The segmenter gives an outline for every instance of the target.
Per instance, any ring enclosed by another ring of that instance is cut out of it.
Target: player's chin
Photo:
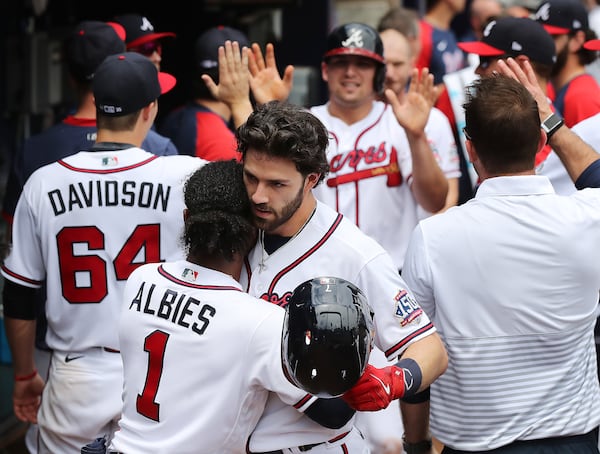
[[[254,216],[254,223],[257,228],[264,230],[269,230],[269,227],[271,223],[268,219],[265,218],[265,214],[263,213],[262,212],[263,216],[260,216],[255,213]]]

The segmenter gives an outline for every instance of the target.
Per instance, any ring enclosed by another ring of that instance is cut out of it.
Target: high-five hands
[[[260,46],[256,43],[252,43],[252,50],[249,54],[248,67],[250,74],[250,87],[257,103],[262,104],[274,100],[284,101],[288,98],[292,88],[294,67],[290,64],[285,68],[283,78],[281,77],[277,68],[273,44],[269,43],[266,46],[264,58]]]
[[[388,101],[392,108],[399,123],[407,132],[416,135],[424,134],[424,130],[431,110],[439,94],[439,88],[434,85],[433,75],[429,73],[428,69],[424,68],[420,71],[417,68],[413,69],[411,81],[408,92],[404,98],[403,102],[400,102],[396,94],[390,89],[386,89],[384,93]]]

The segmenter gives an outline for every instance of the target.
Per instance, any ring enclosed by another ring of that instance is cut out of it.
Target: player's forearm
[[[448,184],[448,190],[444,207],[440,211],[444,211],[451,207],[458,205],[459,195],[459,182],[458,178],[452,178],[447,180]]]
[[[563,126],[551,136],[549,143],[552,148],[560,158],[568,173],[572,180],[576,181],[584,170],[593,162],[600,159],[600,155],[589,145],[585,142],[576,134],[566,126]]]
[[[34,353],[36,322],[35,320],[26,320],[9,317],[5,317],[4,320],[8,343],[11,351],[13,368],[15,376],[28,376],[35,370]]]
[[[436,212],[442,209],[445,204],[448,191],[448,181],[437,163],[430,147],[424,134],[417,136],[411,134],[407,134],[411,151],[412,163],[412,184],[411,188],[417,202],[421,207],[430,212]]]
[[[235,129],[245,123],[250,114],[254,111],[251,103],[249,99],[248,99],[229,105],[232,113],[232,119]]]
[[[404,439],[410,443],[417,443],[430,437],[429,428],[429,400],[419,403],[407,403],[400,400],[400,408],[402,417],[404,432]]]

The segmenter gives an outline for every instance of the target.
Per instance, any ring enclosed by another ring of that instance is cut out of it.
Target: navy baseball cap
[[[540,4],[535,13],[534,18],[543,25],[545,30],[552,35],[559,35],[581,30],[585,31],[589,28],[588,21],[588,14],[586,8],[580,0],[546,0]]]
[[[125,42],[128,50],[142,45],[149,42],[158,40],[167,37],[176,37],[176,34],[172,32],[155,32],[154,27],[147,17],[136,14],[126,14],[115,17],[115,21],[124,27],[126,34]]]
[[[195,54],[196,62],[198,67],[204,69],[216,68],[218,65],[218,48],[224,45],[226,40],[233,41],[237,41],[241,47],[249,47],[250,43],[246,35],[239,30],[225,26],[217,26],[207,30],[198,37],[195,44]]]
[[[463,51],[483,56],[498,56],[505,55],[513,57],[521,55],[528,57],[531,61],[552,66],[556,60],[554,40],[544,29],[541,24],[529,18],[517,17],[504,17],[490,22],[484,29],[481,41],[469,42],[461,42],[457,44]]]
[[[175,77],[167,73],[159,72],[149,59],[136,52],[126,52],[107,57],[99,66],[93,79],[92,86],[96,106],[104,115],[113,116],[120,116],[135,112],[143,108],[174,87],[176,83]]]
[[[123,27],[116,23],[109,23],[98,21],[82,21],[76,25],[65,44],[65,54],[67,67],[69,71],[75,79],[83,82],[91,81],[97,68],[107,56],[123,52],[125,51],[125,31]]]

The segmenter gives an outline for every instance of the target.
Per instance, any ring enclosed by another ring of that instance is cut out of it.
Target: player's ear
[[[466,142],[465,140],[466,149],[468,157],[470,163],[473,163],[478,160],[478,156],[474,146],[471,140],[467,140]]]
[[[188,209],[186,208],[184,208],[183,213],[183,217],[184,223],[185,223],[188,217]]]
[[[317,173],[310,173],[309,175],[308,173],[306,180],[307,184],[307,188],[310,189],[314,188],[319,180],[321,174]]]
[[[321,73],[323,81],[328,82],[328,70],[327,63],[323,61],[322,63],[321,61]]]

